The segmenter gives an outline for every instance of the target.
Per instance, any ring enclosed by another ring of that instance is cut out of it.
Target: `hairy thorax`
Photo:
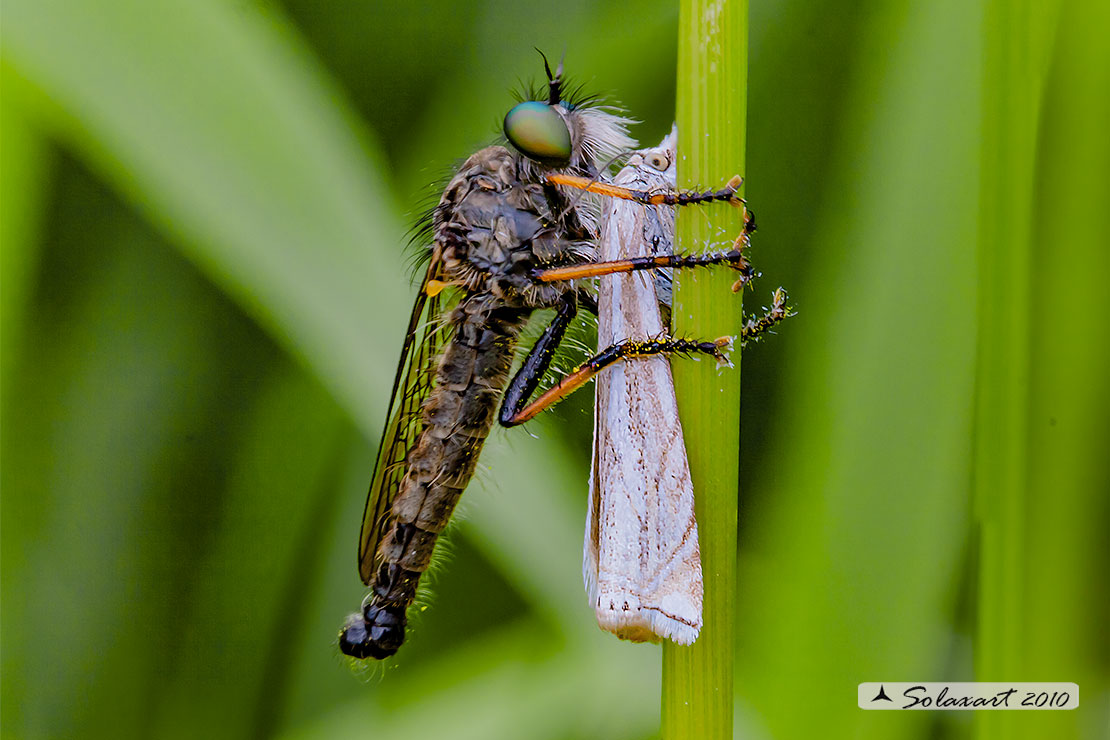
[[[474,154],[464,163],[447,188],[435,212],[436,249],[440,249],[449,282],[459,283],[470,292],[487,292],[509,306],[537,308],[551,306],[568,286],[537,283],[531,275],[536,268],[577,262],[584,258],[580,245],[587,243],[591,237],[574,206],[552,185],[523,179],[521,156],[501,146],[490,146]]]

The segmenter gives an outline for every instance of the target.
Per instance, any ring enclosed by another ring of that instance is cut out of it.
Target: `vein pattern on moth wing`
[[[583,564],[584,580],[600,626],[628,640],[643,641],[669,638],[685,644],[696,639],[701,623],[702,581],[692,489],[670,367],[664,355],[622,364],[597,378],[593,461]],[[600,277],[598,348],[623,339],[644,341],[667,334],[660,307],[669,308],[670,280],[663,270],[652,279],[632,273]],[[673,253],[674,215],[669,208],[614,200],[605,210],[598,258],[606,261]],[[673,190],[675,183],[674,132],[657,147],[637,153],[613,181],[618,184],[647,192]]]

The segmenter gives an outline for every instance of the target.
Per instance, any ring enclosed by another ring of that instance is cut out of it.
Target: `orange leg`
[[[732,337],[725,337],[712,341],[696,341],[683,339],[663,338],[644,340],[626,340],[612,345],[566,375],[554,386],[543,393],[530,403],[525,404],[535,384],[525,393],[520,392],[519,386],[523,387],[528,381],[519,374],[513,381],[501,410],[500,423],[504,426],[512,426],[526,422],[580,388],[605,368],[619,361],[632,358],[664,354],[705,354],[715,357],[720,363],[729,364],[727,353],[732,344]]]
[[[744,181],[740,176],[733,176],[721,190],[700,192],[688,191],[654,191],[635,190],[585,177],[555,173],[547,175],[547,181],[554,185],[561,185],[611,197],[630,200],[649,205],[686,205],[706,203],[716,201],[725,201],[737,207],[744,206],[744,200],[735,195]]]
[[[620,260],[569,265],[559,267],[535,270],[532,274],[533,278],[541,282],[551,282],[581,279],[617,273],[667,268],[686,268],[701,267],[719,264],[726,264],[741,273],[741,278],[733,285],[733,292],[737,291],[752,278],[752,269],[743,253],[749,242],[750,230],[746,229],[735,241],[732,250],[720,253],[695,255],[661,255],[631,258]]]

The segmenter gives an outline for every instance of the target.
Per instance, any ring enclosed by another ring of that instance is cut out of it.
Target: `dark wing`
[[[420,414],[421,407],[433,384],[436,370],[434,366],[445,329],[439,325],[440,299],[438,290],[430,287],[429,283],[442,277],[442,262],[434,258],[429,265],[413,307],[396,374],[385,428],[383,432],[374,473],[369,491],[360,534],[358,557],[360,575],[364,583],[369,584],[376,567],[378,545],[388,526],[388,515],[406,470],[406,456],[415,443],[421,427]]]

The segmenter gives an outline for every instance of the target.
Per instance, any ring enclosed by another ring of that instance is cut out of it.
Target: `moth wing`
[[[389,512],[407,468],[406,459],[421,428],[420,409],[434,382],[436,359],[443,341],[444,328],[440,326],[441,302],[439,291],[431,290],[430,282],[442,277],[442,262],[434,257],[428,267],[415,300],[397,368],[388,412],[364,512],[359,541],[358,557],[360,578],[368,586],[376,568],[378,545],[385,533]]]
[[[594,407],[594,441],[593,452],[589,461],[589,496],[586,502],[586,533],[582,545],[582,578],[586,585],[586,596],[592,604],[597,604],[597,518],[598,498],[602,494],[597,477],[601,472],[601,459],[599,461],[597,429],[599,422],[605,412],[602,399],[603,395],[599,390],[599,386],[595,386]]]
[[[590,477],[589,481],[587,510],[583,550],[583,577],[588,598],[594,606],[598,601],[598,568],[599,546],[598,516],[600,503],[601,487],[599,477],[601,473],[600,428],[607,411],[607,392],[603,392],[599,378],[595,387],[595,404]]]
[[[691,481],[669,361],[658,356],[619,363],[597,379],[593,460],[584,555],[586,582],[601,627],[623,638],[636,641],[657,640],[662,637],[687,645],[695,640],[701,627],[703,586]],[[635,273],[609,276],[599,292],[599,345],[630,337],[647,338],[663,333],[659,282]],[[609,260],[671,251],[673,243],[673,213],[662,207],[646,208],[621,201],[607,205],[598,259]],[[625,168],[616,181],[642,188],[673,186],[673,171],[658,173],[643,165]],[[673,156],[673,137],[659,146]]]

